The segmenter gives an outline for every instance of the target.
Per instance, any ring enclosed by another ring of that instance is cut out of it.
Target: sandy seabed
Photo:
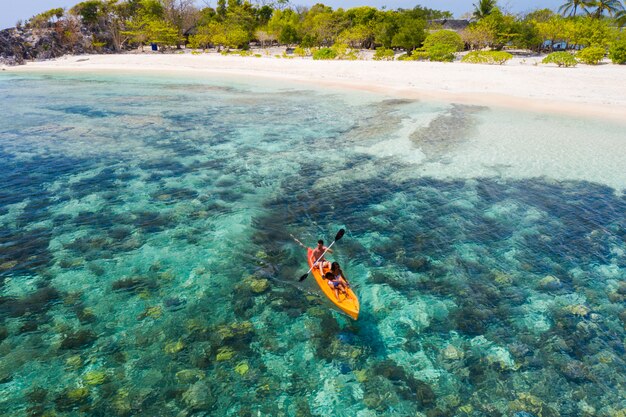
[[[317,61],[302,58],[288,59],[261,57],[224,56],[214,53],[196,55],[188,54],[146,54],[67,56],[55,60],[32,62],[20,67],[4,68],[12,72],[37,71],[94,71],[164,73],[169,75],[200,74],[224,74],[248,77],[254,76],[305,82],[323,86],[366,90],[401,97],[448,101],[467,104],[493,105],[535,111],[626,121],[626,66],[607,64],[596,66],[580,65],[574,68],[559,68],[554,65],[540,65],[541,58],[515,58],[502,66],[479,65],[473,64],[400,61]]]

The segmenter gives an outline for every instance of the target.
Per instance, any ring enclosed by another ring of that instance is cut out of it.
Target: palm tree
[[[589,5],[589,0],[567,0],[566,3],[561,6],[558,10],[563,16],[567,15],[571,16],[575,16],[579,8],[584,11],[586,11],[586,9]]]
[[[626,10],[622,9],[615,14],[616,24],[617,22],[618,27],[622,28],[622,27],[626,26]]]
[[[476,19],[481,19],[492,13],[492,12],[496,7],[497,0],[479,0],[478,4],[472,4],[475,8],[473,15]]]
[[[599,18],[603,15],[605,11],[608,12],[609,16],[613,16],[617,12],[624,10],[624,6],[622,4],[620,0],[596,0],[588,2],[590,7],[596,7],[592,14],[595,18]]]

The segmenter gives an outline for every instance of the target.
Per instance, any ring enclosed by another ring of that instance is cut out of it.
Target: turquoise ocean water
[[[597,121],[457,104],[433,103],[254,80],[169,78],[152,76],[1,74],[0,87],[0,416],[537,416],[626,416],[626,281],[626,139],[623,126]],[[307,268],[304,252],[290,235],[312,246],[319,237],[329,242],[341,226],[347,231],[334,252],[361,300],[361,317],[355,322],[332,308],[311,279],[297,282]]]

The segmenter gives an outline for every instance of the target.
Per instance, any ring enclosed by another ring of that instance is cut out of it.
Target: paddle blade
[[[305,281],[304,280],[308,277],[308,273],[305,274],[299,278],[299,282]]]
[[[335,237],[335,241],[340,240],[343,236],[345,234],[345,230],[343,229],[344,228],[340,229]]]

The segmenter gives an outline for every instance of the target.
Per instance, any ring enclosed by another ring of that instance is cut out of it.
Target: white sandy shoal
[[[194,74],[227,74],[249,78],[255,76],[311,83],[323,86],[340,87],[381,92],[392,96],[456,102],[470,104],[493,105],[535,111],[587,116],[626,122],[626,66],[609,64],[596,66],[580,65],[574,68],[559,68],[555,66],[535,65],[540,59],[514,59],[502,66],[478,65],[474,64],[401,61],[316,61],[301,58],[289,59],[226,56],[214,53],[197,55],[187,54],[134,54],[69,56],[53,60],[29,63],[23,66],[6,68],[10,72],[37,71],[75,71],[164,73],[173,75]]]

